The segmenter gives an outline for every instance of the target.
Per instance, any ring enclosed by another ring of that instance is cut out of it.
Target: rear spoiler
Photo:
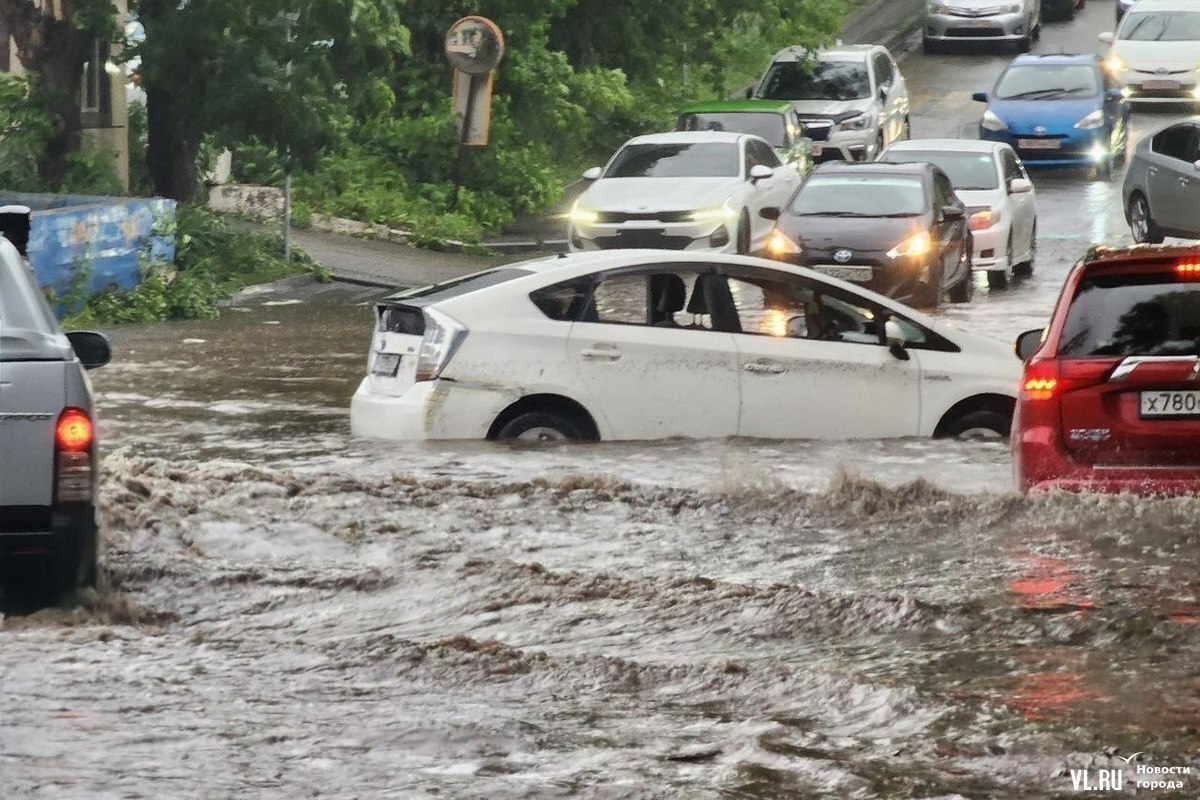
[[[10,241],[22,256],[27,256],[27,250],[31,227],[31,210],[28,206],[16,205],[0,206],[0,234]]]

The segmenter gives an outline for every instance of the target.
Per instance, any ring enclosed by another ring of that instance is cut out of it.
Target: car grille
[[[1003,5],[994,7],[973,9],[967,8],[952,8],[948,9],[948,13],[952,16],[972,18],[986,17],[998,15],[1004,11]]]
[[[682,250],[687,248],[693,241],[690,237],[674,236],[667,236],[662,230],[638,230],[634,231],[621,231],[615,236],[597,237],[593,240],[599,249],[655,249]]]
[[[642,213],[608,212],[597,212],[597,223],[612,224],[618,224],[631,221],[649,221],[669,223],[688,222],[693,212],[683,211],[665,211]]]
[[[1133,91],[1133,97],[1140,98],[1174,99],[1185,100],[1195,100],[1194,87],[1190,86],[1183,86],[1178,89],[1145,89],[1138,86],[1129,86]]]

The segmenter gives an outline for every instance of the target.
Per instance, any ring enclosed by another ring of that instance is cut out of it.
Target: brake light
[[[430,381],[438,378],[467,335],[467,329],[448,316],[433,309],[426,309],[424,334],[419,347],[415,375],[415,381]]]
[[[1034,401],[1043,401],[1053,399],[1065,385],[1060,375],[1058,362],[1051,361],[1040,363],[1027,363],[1022,385],[1022,399]]]
[[[1058,386],[1058,379],[1051,377],[1034,377],[1025,379],[1024,390],[1028,399],[1035,400],[1044,400],[1051,399],[1054,395]]]
[[[1200,262],[1182,262],[1177,265],[1175,269],[1176,273],[1181,277],[1194,280],[1200,280]]]
[[[94,438],[94,431],[92,421],[84,410],[76,408],[67,408],[60,415],[56,428],[56,440],[58,447],[61,451],[74,452],[89,450]]]

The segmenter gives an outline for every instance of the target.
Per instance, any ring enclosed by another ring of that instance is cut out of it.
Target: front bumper
[[[726,220],[698,222],[659,222],[572,224],[569,229],[568,241],[571,251],[590,251],[616,249],[655,249],[736,253],[738,218],[732,217]]]
[[[1074,460],[1059,444],[1057,428],[1037,427],[1024,431],[1013,439],[1013,466],[1016,485],[1021,492],[1055,490],[1086,492],[1153,494],[1200,494],[1200,467],[1118,466],[1084,464]]]
[[[963,16],[951,14],[930,14],[925,17],[924,36],[927,40],[952,42],[957,41],[999,42],[1021,40],[1029,35],[1031,20],[1030,16],[1024,13],[1001,14],[985,17]]]
[[[1008,250],[1009,226],[1002,219],[1001,223],[983,230],[972,231],[973,248],[972,257],[972,266],[975,271],[991,271],[1008,270],[1011,266],[1011,254]]]
[[[370,390],[370,378],[365,378],[352,398],[350,412],[351,431],[353,435],[366,438],[395,440],[466,439],[485,439],[491,425],[505,407],[517,399],[517,394],[496,388],[455,382],[443,379],[418,382],[398,396],[377,394]]]
[[[1123,94],[1128,102],[1146,104],[1169,104],[1200,103],[1200,71],[1184,71],[1161,75],[1155,73],[1126,69],[1116,76],[1117,83],[1121,86]]]
[[[877,257],[858,257],[845,264],[839,264],[827,253],[806,252],[799,254],[793,254],[777,259],[813,270],[821,274],[841,279],[903,302],[923,294],[927,289],[932,272],[930,264],[923,260],[903,259],[890,259],[880,253]]]
[[[840,123],[814,117],[802,118],[802,122],[805,126],[806,134],[812,141],[811,161],[816,164],[832,161],[860,162],[872,160],[877,154],[873,150],[878,138],[878,125],[859,130],[840,130]]]
[[[980,139],[1005,143],[1014,148],[1026,166],[1066,167],[1093,166],[1101,163],[1110,153],[1111,134],[1107,129],[1083,130],[1074,128],[1049,130],[1042,132],[1008,130],[1002,131],[993,131],[980,127]]]

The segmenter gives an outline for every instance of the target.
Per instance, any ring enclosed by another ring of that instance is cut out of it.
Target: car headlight
[[[984,129],[994,131],[1002,131],[1008,128],[1007,124],[998,116],[990,110],[986,110],[982,116],[981,125]]]
[[[923,231],[905,240],[887,252],[888,257],[894,259],[905,257],[914,258],[924,256],[931,250],[932,242],[929,232]]]
[[[1115,75],[1125,71],[1126,65],[1124,61],[1117,54],[1111,54],[1104,62],[1104,64],[1110,74]]]
[[[694,222],[713,221],[722,221],[730,219],[734,216],[733,209],[729,207],[727,203],[719,206],[700,209],[694,211],[689,214],[689,219]]]
[[[778,230],[774,230],[767,239],[766,248],[768,255],[774,258],[781,258],[791,255],[802,253],[802,247],[795,240]]]
[[[864,112],[859,114],[844,121],[839,124],[839,130],[850,131],[858,131],[865,130],[871,127],[872,117],[870,114]]]
[[[1091,112],[1079,120],[1073,127],[1077,129],[1088,130],[1094,130],[1102,127],[1105,122],[1104,114],[1102,109],[1098,109]]]
[[[1002,218],[1002,211],[999,209],[993,209],[989,208],[976,212],[970,216],[969,226],[972,231],[985,230],[999,224]]]
[[[596,211],[581,207],[577,201],[568,214],[568,219],[572,224],[581,225],[586,225],[595,224],[599,219],[599,215]]]

